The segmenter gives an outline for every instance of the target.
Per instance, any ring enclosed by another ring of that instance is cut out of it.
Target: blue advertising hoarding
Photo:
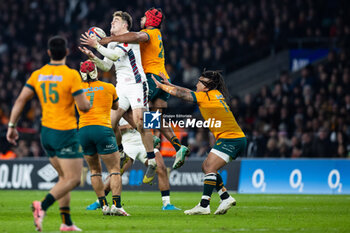
[[[290,70],[294,72],[299,70],[308,65],[322,58],[326,57],[330,50],[326,49],[295,49],[289,51],[290,57]]]
[[[295,194],[350,194],[350,160],[340,159],[306,159],[292,160],[284,159],[280,160],[268,159],[241,160],[241,164],[238,193],[243,193]]]

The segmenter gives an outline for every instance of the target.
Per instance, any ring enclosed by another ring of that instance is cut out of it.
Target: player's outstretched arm
[[[174,85],[172,86],[164,84],[161,83],[152,76],[152,78],[154,81],[157,87],[170,94],[177,97],[190,102],[195,102],[191,93],[192,91],[188,89],[184,88]]]
[[[102,60],[95,56],[93,52],[85,47],[80,47],[79,45],[78,49],[89,57],[89,59],[93,61],[99,69],[106,72],[110,70],[112,67],[113,66],[113,62],[108,59],[107,61]]]
[[[181,89],[185,91],[191,92],[191,90],[187,88],[182,87],[174,85],[175,84],[170,83],[164,73],[160,72],[159,75],[162,79],[162,82],[167,85],[171,86],[176,87],[179,89]]]
[[[141,31],[139,32],[130,32],[120,35],[116,36],[112,35],[109,37],[102,38],[99,42],[99,43],[103,45],[107,44],[111,42],[132,43],[134,43],[145,42],[149,40],[149,37],[147,33]]]
[[[21,112],[22,112],[25,105],[34,95],[34,91],[28,87],[24,86],[22,90],[14,105],[14,106],[11,112],[8,126],[9,126],[6,137],[8,141],[12,144],[17,145],[16,141],[18,138],[18,133],[15,127],[19,119]]]

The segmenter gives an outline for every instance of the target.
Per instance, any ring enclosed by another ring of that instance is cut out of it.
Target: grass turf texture
[[[109,216],[103,216],[100,209],[93,211],[88,211],[84,208],[96,199],[93,191],[72,191],[71,213],[73,222],[85,232],[131,232],[135,233],[160,232],[316,232],[350,232],[350,195],[253,195],[233,194],[237,201],[237,206],[231,208],[226,215],[217,216],[213,214],[219,203],[218,195],[214,193],[211,203],[211,216],[187,216],[183,214],[184,210],[194,207],[199,201],[201,196],[201,192],[171,192],[171,200],[174,205],[182,209],[181,211],[161,211],[161,198],[159,192],[123,192],[122,203],[126,211],[132,215],[131,217]],[[34,232],[33,220],[30,205],[33,199],[39,200],[47,193],[42,191],[7,191],[1,190],[0,195],[0,232]],[[60,220],[57,201],[48,211],[43,226],[44,232],[59,232]],[[111,204],[111,195],[107,199]]]

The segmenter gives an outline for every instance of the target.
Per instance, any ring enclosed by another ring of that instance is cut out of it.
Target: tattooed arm
[[[164,73],[160,72],[159,75],[162,79],[162,83],[168,85],[168,86],[177,87],[177,88],[182,90],[185,91],[191,92],[193,91],[187,88],[182,87],[174,85],[175,84],[170,83]]]
[[[192,92],[191,90],[174,85],[169,85],[160,83],[159,81],[155,79],[153,75],[152,76],[152,77],[157,87],[170,94],[171,95],[175,96],[189,102],[194,102],[193,94],[191,94]],[[163,78],[162,75],[161,77]]]

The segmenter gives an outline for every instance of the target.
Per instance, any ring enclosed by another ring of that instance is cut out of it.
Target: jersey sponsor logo
[[[62,76],[52,75],[46,75],[40,74],[38,77],[38,81],[57,81],[61,82],[63,81],[63,77]]]
[[[144,120],[144,128],[147,129],[160,129],[161,115],[163,114],[161,114],[158,109],[156,112],[152,112],[146,111],[145,110],[143,118]]]
[[[101,87],[91,87],[83,89],[84,92],[93,92],[97,91],[104,90],[103,86],[99,86]]]

